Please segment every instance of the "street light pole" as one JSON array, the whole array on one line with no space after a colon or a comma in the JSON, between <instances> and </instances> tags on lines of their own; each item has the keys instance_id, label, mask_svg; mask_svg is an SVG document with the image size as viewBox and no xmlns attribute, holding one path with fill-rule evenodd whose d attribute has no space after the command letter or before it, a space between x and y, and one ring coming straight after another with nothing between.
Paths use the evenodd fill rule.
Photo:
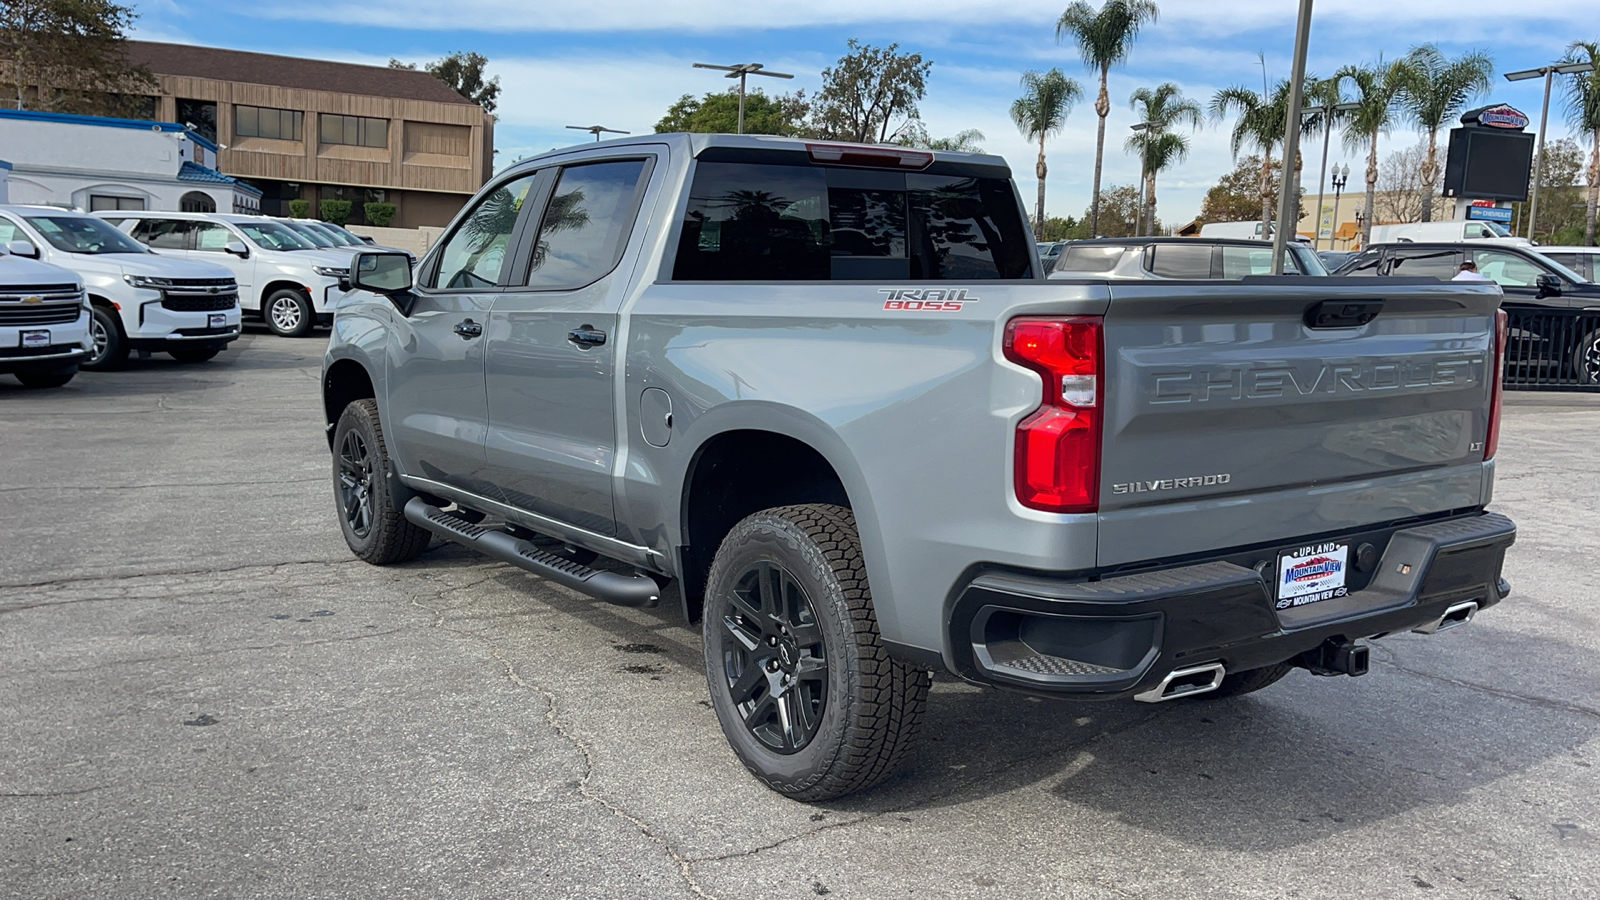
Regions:
<instances>
[{"instance_id":1,"label":"street light pole","mask_svg":"<svg viewBox=\"0 0 1600 900\"><path fill-rule=\"evenodd\" d=\"M1579 74L1594 71L1593 63L1550 64L1536 69L1505 73L1506 80L1514 82L1543 77L1545 81L1539 131L1536 148L1528 213L1528 240L1533 239L1538 207L1538 199L1544 159L1544 147L1553 74Z\"/></svg>"},{"instance_id":2,"label":"street light pole","mask_svg":"<svg viewBox=\"0 0 1600 900\"><path fill-rule=\"evenodd\" d=\"M745 115L746 80L748 75L760 75L784 79L793 79L793 74L766 71L761 63L752 63L727 66L698 63L694 63L692 67L724 71L729 73L726 77L739 79L739 98L737 128L737 133L742 135Z\"/></svg>"},{"instance_id":3,"label":"street light pole","mask_svg":"<svg viewBox=\"0 0 1600 900\"><path fill-rule=\"evenodd\" d=\"M1347 164L1341 167L1337 162L1333 169L1331 181L1335 195L1332 226L1330 230L1330 250L1337 250L1335 242L1339 223L1339 207L1342 190L1347 184L1350 169Z\"/></svg>"},{"instance_id":4,"label":"street light pole","mask_svg":"<svg viewBox=\"0 0 1600 900\"><path fill-rule=\"evenodd\" d=\"M1274 234L1272 260L1274 274L1282 274L1289 233L1297 228L1297 216L1291 220L1291 215L1298 207L1298 185L1291 185L1294 161L1298 154L1303 102L1303 91L1312 12L1313 0L1301 0L1299 8L1284 143L1285 152L1279 204L1278 225Z\"/></svg>"}]
</instances>

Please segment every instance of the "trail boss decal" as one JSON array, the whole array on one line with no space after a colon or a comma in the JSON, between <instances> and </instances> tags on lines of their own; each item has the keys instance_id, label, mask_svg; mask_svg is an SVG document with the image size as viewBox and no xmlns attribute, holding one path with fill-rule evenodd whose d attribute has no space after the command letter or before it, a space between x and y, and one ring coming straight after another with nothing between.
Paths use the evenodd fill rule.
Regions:
<instances>
[{"instance_id":1,"label":"trail boss decal","mask_svg":"<svg viewBox=\"0 0 1600 900\"><path fill-rule=\"evenodd\" d=\"M965 303L978 303L980 298L970 297L967 289L881 289L876 292L887 296L883 310L938 312L960 311Z\"/></svg>"},{"instance_id":2,"label":"trail boss decal","mask_svg":"<svg viewBox=\"0 0 1600 900\"><path fill-rule=\"evenodd\" d=\"M1347 595L1346 579L1349 551L1349 544L1327 543L1294 549L1279 556L1276 608L1282 610Z\"/></svg>"}]
</instances>

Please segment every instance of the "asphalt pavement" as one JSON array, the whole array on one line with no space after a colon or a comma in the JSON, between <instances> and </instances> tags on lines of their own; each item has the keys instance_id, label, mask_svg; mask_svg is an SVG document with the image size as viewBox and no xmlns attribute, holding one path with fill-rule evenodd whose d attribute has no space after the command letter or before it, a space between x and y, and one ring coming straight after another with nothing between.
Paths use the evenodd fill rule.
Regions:
<instances>
[{"instance_id":1,"label":"asphalt pavement","mask_svg":"<svg viewBox=\"0 0 1600 900\"><path fill-rule=\"evenodd\" d=\"M945 898L1574 898L1600 895L1600 618L1593 601L1600 548L1600 481L1594 474L1600 395L1510 395L1494 506L1521 527L1506 570L1514 595L1470 625L1437 636L1400 635L1374 643L1370 676L1323 679L1299 672L1257 695L1213 702L1084 704L1042 700L936 680L921 743L907 767L878 789L837 802L809 806L779 798L749 777L725 744L706 700L698 636L662 612L612 608L448 545L402 567L377 569L350 558L335 523L318 391L322 338L281 339L256 331L207 365L136 359L123 373L85 373L61 391L27 391L0 375L0 804L0 898Z\"/></svg>"}]
</instances>

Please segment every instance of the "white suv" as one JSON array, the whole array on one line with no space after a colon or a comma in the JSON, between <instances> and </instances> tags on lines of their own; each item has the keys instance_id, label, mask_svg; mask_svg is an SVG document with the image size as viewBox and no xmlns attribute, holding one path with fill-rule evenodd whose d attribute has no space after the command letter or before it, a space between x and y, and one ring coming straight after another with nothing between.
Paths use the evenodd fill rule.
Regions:
<instances>
[{"instance_id":1,"label":"white suv","mask_svg":"<svg viewBox=\"0 0 1600 900\"><path fill-rule=\"evenodd\" d=\"M90 355L81 364L86 369L113 369L120 366L131 352L166 352L181 362L201 362L211 359L240 335L240 314L237 285L231 271L218 265L157 256L106 221L86 214L43 206L0 206L0 241L22 242L18 252L80 274L92 303L91 333L93 344Z\"/></svg>"},{"instance_id":2,"label":"white suv","mask_svg":"<svg viewBox=\"0 0 1600 900\"><path fill-rule=\"evenodd\" d=\"M304 335L317 325L331 324L335 307L344 294L351 254L322 251L278 221L256 216L200 213L132 211L95 212L159 254L220 263L232 271L238 283L241 308L247 313L260 315L273 332L286 336Z\"/></svg>"},{"instance_id":3,"label":"white suv","mask_svg":"<svg viewBox=\"0 0 1600 900\"><path fill-rule=\"evenodd\" d=\"M24 386L38 388L59 387L72 379L90 348L88 302L82 282L75 273L12 253L25 247L19 243L0 242L0 373L12 373Z\"/></svg>"}]
</instances>

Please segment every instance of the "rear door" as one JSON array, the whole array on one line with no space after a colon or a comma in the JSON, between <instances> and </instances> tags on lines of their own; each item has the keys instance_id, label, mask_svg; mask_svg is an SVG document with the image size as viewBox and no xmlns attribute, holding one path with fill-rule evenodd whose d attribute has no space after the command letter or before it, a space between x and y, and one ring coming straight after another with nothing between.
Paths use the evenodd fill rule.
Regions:
<instances>
[{"instance_id":1,"label":"rear door","mask_svg":"<svg viewBox=\"0 0 1600 900\"><path fill-rule=\"evenodd\" d=\"M1393 285L1382 279L1310 279L1258 278L1239 283L1115 282L1104 324L1106 359L1099 563L1107 566L1318 535L1479 505L1493 355L1490 336L1499 294L1488 284ZM1376 318L1312 328L1312 308L1376 311Z\"/></svg>"},{"instance_id":2,"label":"rear door","mask_svg":"<svg viewBox=\"0 0 1600 900\"><path fill-rule=\"evenodd\" d=\"M656 156L634 149L627 157L590 159L542 170L539 203L528 219L506 290L494 299L486 338L488 414L486 453L489 476L509 504L608 536L617 532L613 504L613 467L616 453L615 396L619 311L631 279L631 267L620 266Z\"/></svg>"}]
</instances>

